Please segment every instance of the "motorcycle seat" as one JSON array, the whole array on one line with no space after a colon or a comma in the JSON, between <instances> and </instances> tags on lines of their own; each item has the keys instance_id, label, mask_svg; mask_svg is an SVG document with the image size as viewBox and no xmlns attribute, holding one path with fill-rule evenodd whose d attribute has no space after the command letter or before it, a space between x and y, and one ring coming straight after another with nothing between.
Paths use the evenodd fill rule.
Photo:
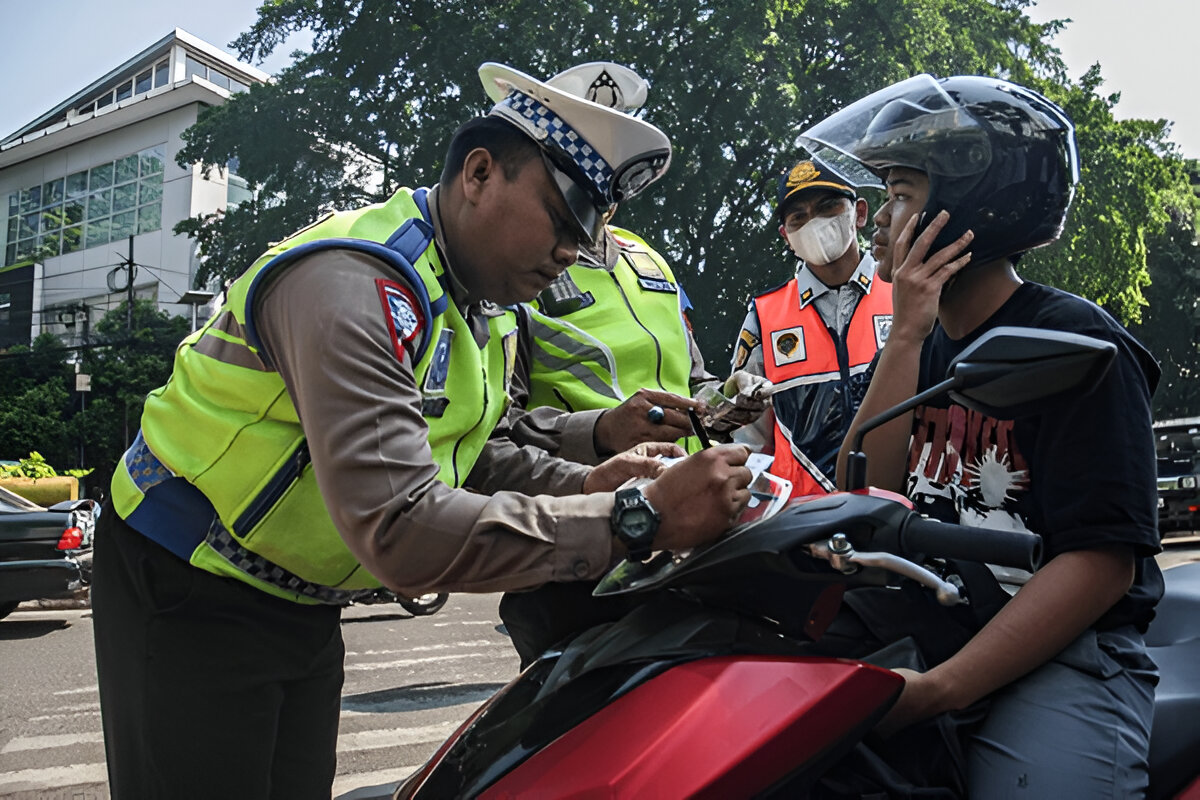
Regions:
<instances>
[{"instance_id":1,"label":"motorcycle seat","mask_svg":"<svg viewBox=\"0 0 1200 800\"><path fill-rule=\"evenodd\" d=\"M1196 775L1196 755L1200 749L1200 695L1200 624L1200 561L1170 568L1165 575L1166 591L1157 608L1157 613L1145 637L1149 653L1159 667L1161 679L1155 693L1155 707L1149 758L1151 787L1150 798L1171 797Z\"/></svg>"}]
</instances>

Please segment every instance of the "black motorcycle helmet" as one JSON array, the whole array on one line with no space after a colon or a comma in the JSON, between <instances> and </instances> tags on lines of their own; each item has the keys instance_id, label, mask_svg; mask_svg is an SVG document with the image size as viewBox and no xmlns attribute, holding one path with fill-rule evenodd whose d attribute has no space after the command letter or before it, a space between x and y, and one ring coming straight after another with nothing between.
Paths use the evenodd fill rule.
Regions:
<instances>
[{"instance_id":1,"label":"black motorcycle helmet","mask_svg":"<svg viewBox=\"0 0 1200 800\"><path fill-rule=\"evenodd\" d=\"M1078 161L1073 124L1059 107L1032 90L995 78L960 76L938 79L922 74L881 90L836 113L800 135L801 144L824 159L834 161L842 173L865 169L879 176L892 167L909 167L929 174L930 192L917 232L942 209L950 212L949 222L932 245L931 252L948 245L969 229L975 233L970 248L976 265L1053 242L1061 234L1078 179Z\"/></svg>"}]
</instances>

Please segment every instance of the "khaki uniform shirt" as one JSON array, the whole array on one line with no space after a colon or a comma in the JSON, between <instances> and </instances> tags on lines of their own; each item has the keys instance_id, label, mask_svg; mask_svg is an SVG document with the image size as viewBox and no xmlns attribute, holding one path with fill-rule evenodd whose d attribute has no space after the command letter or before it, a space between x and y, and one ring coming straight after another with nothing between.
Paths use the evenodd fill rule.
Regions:
<instances>
[{"instance_id":1,"label":"khaki uniform shirt","mask_svg":"<svg viewBox=\"0 0 1200 800\"><path fill-rule=\"evenodd\" d=\"M422 397L413 372L413 350L405 348L403 360L396 355L375 279L399 280L397 273L373 257L351 251L331 249L300 259L263 290L254 313L265 350L280 373L298 413L310 447L316 478L337 529L366 568L393 590L412 596L433 590L483 592L528 588L545 583L601 577L614 557L609 521L613 494L576 495L590 469L511 444L486 448L478 465L493 477L490 496L440 483L420 411ZM464 314L477 338L487 337L486 308L474 306ZM431 197L439 244L443 240Z\"/></svg>"}]
</instances>

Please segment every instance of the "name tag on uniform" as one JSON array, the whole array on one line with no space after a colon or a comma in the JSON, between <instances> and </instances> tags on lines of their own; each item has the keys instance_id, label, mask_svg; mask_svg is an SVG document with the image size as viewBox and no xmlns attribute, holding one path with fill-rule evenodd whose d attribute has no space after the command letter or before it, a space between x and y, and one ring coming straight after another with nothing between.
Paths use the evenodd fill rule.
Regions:
<instances>
[{"instance_id":1,"label":"name tag on uniform","mask_svg":"<svg viewBox=\"0 0 1200 800\"><path fill-rule=\"evenodd\" d=\"M673 294L677 292L676 286L668 280L656 280L645 278L639 278L638 282L641 287L648 291L660 292Z\"/></svg>"},{"instance_id":2,"label":"name tag on uniform","mask_svg":"<svg viewBox=\"0 0 1200 800\"><path fill-rule=\"evenodd\" d=\"M677 294L677 288L675 284L669 281L661 268L648 253L636 251L626 251L621 254L637 276L639 285L645 290L650 291Z\"/></svg>"}]
</instances>

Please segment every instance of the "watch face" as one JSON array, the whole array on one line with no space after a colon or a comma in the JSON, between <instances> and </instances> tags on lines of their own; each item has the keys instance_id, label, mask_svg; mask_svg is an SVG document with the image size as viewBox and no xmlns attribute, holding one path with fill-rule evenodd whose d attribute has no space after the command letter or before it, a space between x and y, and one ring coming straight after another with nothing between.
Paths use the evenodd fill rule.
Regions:
<instances>
[{"instance_id":1,"label":"watch face","mask_svg":"<svg viewBox=\"0 0 1200 800\"><path fill-rule=\"evenodd\" d=\"M627 535L637 538L644 536L652 530L654 521L652 513L643 508L634 508L626 511L622 516L621 523Z\"/></svg>"}]
</instances>

